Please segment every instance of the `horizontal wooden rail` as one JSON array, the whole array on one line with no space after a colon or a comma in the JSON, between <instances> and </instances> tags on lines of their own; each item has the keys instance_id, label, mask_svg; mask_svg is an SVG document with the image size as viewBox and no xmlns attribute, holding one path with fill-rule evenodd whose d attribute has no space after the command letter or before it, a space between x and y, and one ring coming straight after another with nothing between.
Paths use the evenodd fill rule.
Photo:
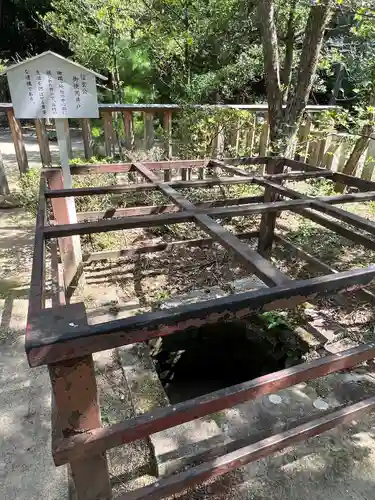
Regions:
<instances>
[{"instance_id":1,"label":"horizontal wooden rail","mask_svg":"<svg viewBox=\"0 0 375 500\"><path fill-rule=\"evenodd\" d=\"M186 109L224 109L245 110L255 112L268 112L268 104L202 104L182 106L175 104L99 104L99 111L133 111L138 112L140 111L145 112L150 111L154 112L159 111L180 111ZM306 112L313 113L318 113L323 111L339 109L339 106L321 105L308 105L306 108ZM2 106L0 103L0 111Z\"/></svg>"},{"instance_id":2,"label":"horizontal wooden rail","mask_svg":"<svg viewBox=\"0 0 375 500\"><path fill-rule=\"evenodd\" d=\"M238 449L232 452L211 460L182 472L160 479L155 483L118 496L115 500L158 500L183 491L207 480L215 478L242 466L268 456L294 444L320 434L340 425L350 422L365 412L374 410L375 404L375 396L327 414L303 424L273 435L260 441Z\"/></svg>"},{"instance_id":3,"label":"horizontal wooden rail","mask_svg":"<svg viewBox=\"0 0 375 500\"><path fill-rule=\"evenodd\" d=\"M157 409L151 412L127 420L109 427L96 429L58 440L53 445L53 456L56 465L61 465L77 459L104 451L161 431L222 410L268 394L276 392L301 382L305 382L344 369L348 368L375 357L375 345L363 345L352 349L340 352L340 354L326 356L307 363L302 363L292 367L265 375L254 380L216 391L206 395L170 406Z\"/></svg>"}]
</instances>

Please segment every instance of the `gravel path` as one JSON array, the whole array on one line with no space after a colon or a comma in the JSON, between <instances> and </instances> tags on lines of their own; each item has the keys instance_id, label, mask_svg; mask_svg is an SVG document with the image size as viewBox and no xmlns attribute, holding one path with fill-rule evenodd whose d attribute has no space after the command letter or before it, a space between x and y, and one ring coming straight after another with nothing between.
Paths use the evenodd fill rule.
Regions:
<instances>
[{"instance_id":1,"label":"gravel path","mask_svg":"<svg viewBox=\"0 0 375 500\"><path fill-rule=\"evenodd\" d=\"M66 500L68 496L67 472L65 467L56 468L53 463L50 448L50 419L51 391L48 374L46 368L30 369L24 351L24 332L26 321L34 232L34 220L21 209L0 210L0 444L0 470L1 498L8 500ZM18 173L13 146L8 132L0 131L0 147L3 154L10 186L15 189ZM38 165L37 145L31 134L25 139L31 167Z\"/></svg>"}]
</instances>

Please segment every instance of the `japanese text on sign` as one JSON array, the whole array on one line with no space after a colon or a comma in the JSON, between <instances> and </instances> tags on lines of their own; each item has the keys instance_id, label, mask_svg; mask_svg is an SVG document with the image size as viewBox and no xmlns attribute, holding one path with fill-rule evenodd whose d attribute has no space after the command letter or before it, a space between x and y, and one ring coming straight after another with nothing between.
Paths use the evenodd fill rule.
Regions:
<instances>
[{"instance_id":1,"label":"japanese text on sign","mask_svg":"<svg viewBox=\"0 0 375 500\"><path fill-rule=\"evenodd\" d=\"M24 67L16 68L8 74L14 110L17 117L28 118L73 118L98 117L97 95L95 75L68 64L60 64L60 68L53 68L53 64L42 64L40 60L37 64L30 64L30 67Z\"/></svg>"}]
</instances>

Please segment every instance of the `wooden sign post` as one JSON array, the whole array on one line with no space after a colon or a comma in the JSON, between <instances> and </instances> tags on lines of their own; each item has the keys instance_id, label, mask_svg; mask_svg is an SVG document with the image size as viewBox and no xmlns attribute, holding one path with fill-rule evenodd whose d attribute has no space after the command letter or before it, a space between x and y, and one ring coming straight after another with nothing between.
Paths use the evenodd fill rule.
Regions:
<instances>
[{"instance_id":1,"label":"wooden sign post","mask_svg":"<svg viewBox=\"0 0 375 500\"><path fill-rule=\"evenodd\" d=\"M72 188L72 178L69 165L69 133L68 118L99 118L97 97L96 78L105 79L107 78L94 72L55 53L48 51L7 68L6 72L14 110L15 117L23 119L55 119L55 123L63 178L63 188ZM65 267L66 287L70 286L72 275L71 269L77 269L82 260L82 255L79 236L74 236L71 241L73 242L73 255L67 255L66 247L63 250L59 240L61 257ZM57 223L76 223L77 219L74 198L67 198L66 212L68 220L62 220L58 213L54 214ZM75 262L65 262L69 258ZM69 266L71 272L66 272Z\"/></svg>"}]
</instances>

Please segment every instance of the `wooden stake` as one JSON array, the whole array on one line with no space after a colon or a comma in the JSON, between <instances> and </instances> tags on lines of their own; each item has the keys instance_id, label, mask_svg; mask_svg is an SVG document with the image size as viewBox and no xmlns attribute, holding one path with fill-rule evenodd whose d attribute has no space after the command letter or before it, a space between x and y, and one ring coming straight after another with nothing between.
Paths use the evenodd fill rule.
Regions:
<instances>
[{"instance_id":1,"label":"wooden stake","mask_svg":"<svg viewBox=\"0 0 375 500\"><path fill-rule=\"evenodd\" d=\"M46 130L46 126L45 119L36 119L35 124L37 139L39 147L41 159L43 167L51 167L52 165L51 153L50 152L48 135Z\"/></svg>"},{"instance_id":2,"label":"wooden stake","mask_svg":"<svg viewBox=\"0 0 375 500\"><path fill-rule=\"evenodd\" d=\"M152 112L145 112L144 115L144 148L146 152L153 148L154 142L154 136L153 117L154 117Z\"/></svg>"},{"instance_id":3,"label":"wooden stake","mask_svg":"<svg viewBox=\"0 0 375 500\"><path fill-rule=\"evenodd\" d=\"M123 114L124 127L125 135L125 145L126 149L130 151L134 151L135 145L134 133L133 126L133 116L132 111L124 111Z\"/></svg>"},{"instance_id":4,"label":"wooden stake","mask_svg":"<svg viewBox=\"0 0 375 500\"><path fill-rule=\"evenodd\" d=\"M19 120L15 118L13 109L9 109L7 112L8 119L13 141L18 165L20 173L26 173L28 170L28 161L25 146L23 139L22 131Z\"/></svg>"},{"instance_id":5,"label":"wooden stake","mask_svg":"<svg viewBox=\"0 0 375 500\"><path fill-rule=\"evenodd\" d=\"M167 159L171 159L172 157L172 112L170 111L165 111L164 114L163 118L163 122L165 138L165 155Z\"/></svg>"},{"instance_id":6,"label":"wooden stake","mask_svg":"<svg viewBox=\"0 0 375 500\"><path fill-rule=\"evenodd\" d=\"M87 159L91 158L93 155L92 139L91 124L90 120L87 118L83 118L85 119L81 119L82 137L83 135L84 152L86 160Z\"/></svg>"},{"instance_id":7,"label":"wooden stake","mask_svg":"<svg viewBox=\"0 0 375 500\"><path fill-rule=\"evenodd\" d=\"M9 187L5 171L4 164L1 152L0 153L0 194L3 195L9 195L10 193Z\"/></svg>"},{"instance_id":8,"label":"wooden stake","mask_svg":"<svg viewBox=\"0 0 375 500\"><path fill-rule=\"evenodd\" d=\"M268 148L269 132L268 113L265 113L264 120L265 118L265 120L262 126L259 143L259 156L266 156L266 155Z\"/></svg>"},{"instance_id":9,"label":"wooden stake","mask_svg":"<svg viewBox=\"0 0 375 500\"><path fill-rule=\"evenodd\" d=\"M60 161L63 174L63 180L64 188L72 188L72 178L69 165L69 148L68 129L66 123L67 119L55 119L55 123L60 157ZM77 223L77 218L75 204L73 196L66 199L69 223ZM75 265L76 268L82 263L82 254L79 236L73 237L73 242Z\"/></svg>"},{"instance_id":10,"label":"wooden stake","mask_svg":"<svg viewBox=\"0 0 375 500\"><path fill-rule=\"evenodd\" d=\"M111 157L112 155L112 148L114 141L114 133L112 120L112 116L111 112L107 111L106 110L103 114L104 135L105 145L105 152L106 156Z\"/></svg>"}]
</instances>

